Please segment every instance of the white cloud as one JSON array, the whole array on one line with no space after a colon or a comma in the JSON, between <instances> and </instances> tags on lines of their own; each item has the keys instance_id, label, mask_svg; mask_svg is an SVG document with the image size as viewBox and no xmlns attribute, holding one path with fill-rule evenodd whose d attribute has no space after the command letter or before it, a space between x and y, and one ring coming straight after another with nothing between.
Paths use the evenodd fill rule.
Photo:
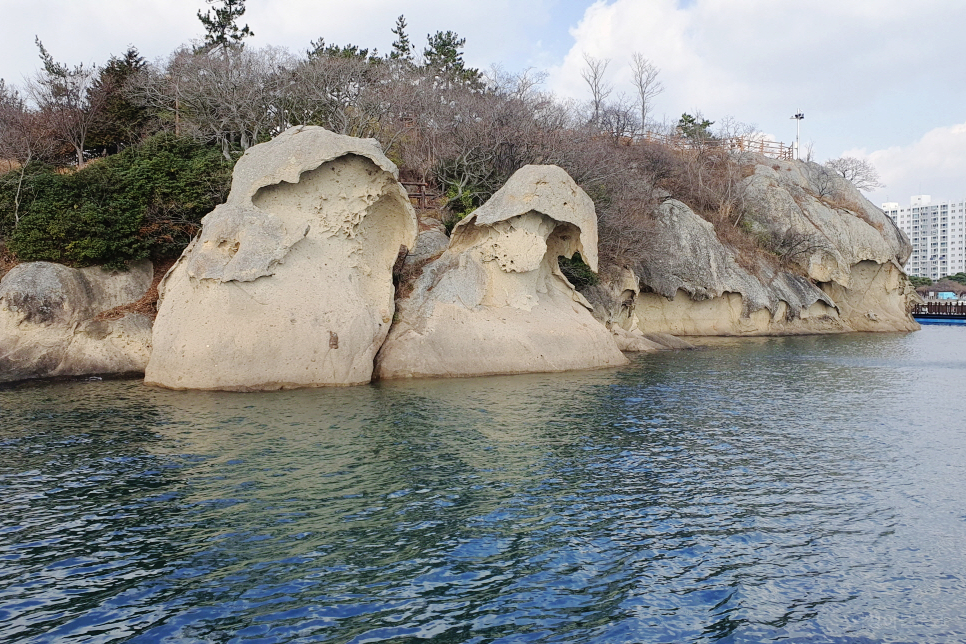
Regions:
<instances>
[{"instance_id":1,"label":"white cloud","mask_svg":"<svg viewBox=\"0 0 966 644\"><path fill-rule=\"evenodd\" d=\"M353 0L250 0L244 20L255 31L254 46L277 45L299 52L318 36L334 44L350 43L387 51L393 38L390 31L399 12L406 15L412 40L421 48L428 32L451 29L467 38L466 61L479 68L502 62L510 70L549 66L549 87L562 95L587 98L580 72L583 53L612 60L608 73L617 90L632 95L628 62L637 50L659 65L666 90L655 103L656 112L676 121L682 112L700 112L719 123L726 115L758 126L778 139L789 143L796 133L792 113L803 110L802 143L813 142L818 159L841 156L845 150L869 150L895 197L922 191L962 196L966 180L962 133L946 125L966 120L966 83L962 83L966 46L961 30L966 21L966 2L889 0L596 0L493 0L485 3L462 0ZM98 64L134 45L150 60L162 56L203 33L195 12L208 6L201 0L0 0L0 76L17 85L39 65L33 35L39 35L58 62Z\"/></svg>"},{"instance_id":2,"label":"white cloud","mask_svg":"<svg viewBox=\"0 0 966 644\"><path fill-rule=\"evenodd\" d=\"M601 0L589 7L579 25L571 30L575 44L560 65L551 70L551 87L560 93L585 99L588 95L579 75L583 53L613 60L608 71L617 90L632 94L627 67L632 52L639 51L660 66L666 91L655 104L673 120L683 112L699 110L714 121L729 116L755 124L789 142L796 131L790 115L803 110L802 142L813 140L820 158L839 156L842 149L855 147L882 148L900 141L913 141L935 126L962 120L966 86L962 81L962 61L966 59L966 41L959 32L966 19L966 4L931 0L914 3L898 0L813 0L798 2L767 0L695 0L687 4L670 0Z\"/></svg>"},{"instance_id":3,"label":"white cloud","mask_svg":"<svg viewBox=\"0 0 966 644\"><path fill-rule=\"evenodd\" d=\"M887 201L908 203L909 197L920 194L930 194L934 201L947 200L960 200L966 197L966 123L944 127L940 127L927 132L922 138L907 146L895 146L870 152L863 149L846 150L843 156L852 156L868 159L877 169L886 187L870 194L870 199L877 204Z\"/></svg>"}]
</instances>

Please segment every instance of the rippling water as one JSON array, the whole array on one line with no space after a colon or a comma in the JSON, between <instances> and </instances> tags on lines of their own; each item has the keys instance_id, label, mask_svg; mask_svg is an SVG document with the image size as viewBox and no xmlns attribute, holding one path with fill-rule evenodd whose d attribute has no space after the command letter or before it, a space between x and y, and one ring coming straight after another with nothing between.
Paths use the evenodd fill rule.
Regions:
<instances>
[{"instance_id":1,"label":"rippling water","mask_svg":"<svg viewBox=\"0 0 966 644\"><path fill-rule=\"evenodd\" d=\"M169 392L131 381L28 384L0 391L0 640L7 642L416 642L950 642L966 640L966 327L929 327L916 334L723 340L702 351L639 356L629 368L596 372L396 383L354 388L253 394Z\"/></svg>"}]
</instances>

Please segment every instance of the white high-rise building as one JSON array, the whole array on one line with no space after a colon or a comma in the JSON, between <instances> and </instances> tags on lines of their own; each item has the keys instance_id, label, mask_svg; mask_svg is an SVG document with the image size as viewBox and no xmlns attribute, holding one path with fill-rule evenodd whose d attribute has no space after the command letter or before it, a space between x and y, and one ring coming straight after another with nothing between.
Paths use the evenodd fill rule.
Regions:
<instances>
[{"instance_id":1,"label":"white high-rise building","mask_svg":"<svg viewBox=\"0 0 966 644\"><path fill-rule=\"evenodd\" d=\"M966 272L966 217L966 200L955 202L946 201L933 204L929 195L918 195L911 198L910 206L902 207L896 202L882 203L882 209L910 239L914 250L905 268L908 275L927 277L934 280L961 272Z\"/></svg>"}]
</instances>

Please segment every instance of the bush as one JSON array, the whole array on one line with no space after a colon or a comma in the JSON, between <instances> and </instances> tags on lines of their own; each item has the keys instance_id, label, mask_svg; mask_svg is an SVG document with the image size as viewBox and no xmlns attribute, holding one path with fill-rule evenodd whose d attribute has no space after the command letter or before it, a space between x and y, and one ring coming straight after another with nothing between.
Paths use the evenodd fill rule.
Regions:
<instances>
[{"instance_id":1,"label":"bush","mask_svg":"<svg viewBox=\"0 0 966 644\"><path fill-rule=\"evenodd\" d=\"M579 253L575 253L571 259L564 256L558 256L558 264L562 272L578 291L590 286L599 283L599 278L583 260Z\"/></svg>"},{"instance_id":2,"label":"bush","mask_svg":"<svg viewBox=\"0 0 966 644\"><path fill-rule=\"evenodd\" d=\"M225 161L218 149L169 135L159 135L109 158L93 162L76 172L61 174L48 167L29 168L24 178L19 225L14 226L13 198L16 182L7 180L9 175L0 182L0 230L7 239L7 245L20 261L52 261L74 266L101 264L117 267L127 261L150 257L155 260L178 255L196 232L201 218L224 200L230 185L231 164Z\"/></svg>"}]
</instances>

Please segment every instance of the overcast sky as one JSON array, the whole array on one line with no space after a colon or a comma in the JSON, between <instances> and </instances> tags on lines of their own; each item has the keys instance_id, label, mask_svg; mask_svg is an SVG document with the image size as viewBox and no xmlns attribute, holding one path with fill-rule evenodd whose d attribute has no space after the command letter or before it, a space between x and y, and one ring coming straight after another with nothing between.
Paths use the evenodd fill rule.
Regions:
<instances>
[{"instance_id":1,"label":"overcast sky","mask_svg":"<svg viewBox=\"0 0 966 644\"><path fill-rule=\"evenodd\" d=\"M421 48L428 32L451 29L467 39L464 57L471 66L487 68L496 63L513 72L532 67L549 72L545 88L565 97L589 98L579 73L584 53L611 60L607 73L617 92L631 93L628 64L632 53L638 51L658 64L666 90L656 101L656 115L675 122L682 112L699 112L717 123L727 116L754 125L777 140L791 142L795 136L794 112L803 111L802 148L810 143L817 161L847 155L871 159L887 186L869 195L873 202L907 201L912 194L931 194L934 200L966 198L966 1L952 0L622 0L590 2L583 0L414 0L249 0L244 19L255 33L250 46L278 45L300 52L319 36L334 44L353 43L387 52L394 37L390 31L399 12L406 15L411 39ZM133 44L152 61L204 33L195 13L206 5L203 0L0 0L0 77L18 85L38 68L35 34L59 62L101 64Z\"/></svg>"}]
</instances>

